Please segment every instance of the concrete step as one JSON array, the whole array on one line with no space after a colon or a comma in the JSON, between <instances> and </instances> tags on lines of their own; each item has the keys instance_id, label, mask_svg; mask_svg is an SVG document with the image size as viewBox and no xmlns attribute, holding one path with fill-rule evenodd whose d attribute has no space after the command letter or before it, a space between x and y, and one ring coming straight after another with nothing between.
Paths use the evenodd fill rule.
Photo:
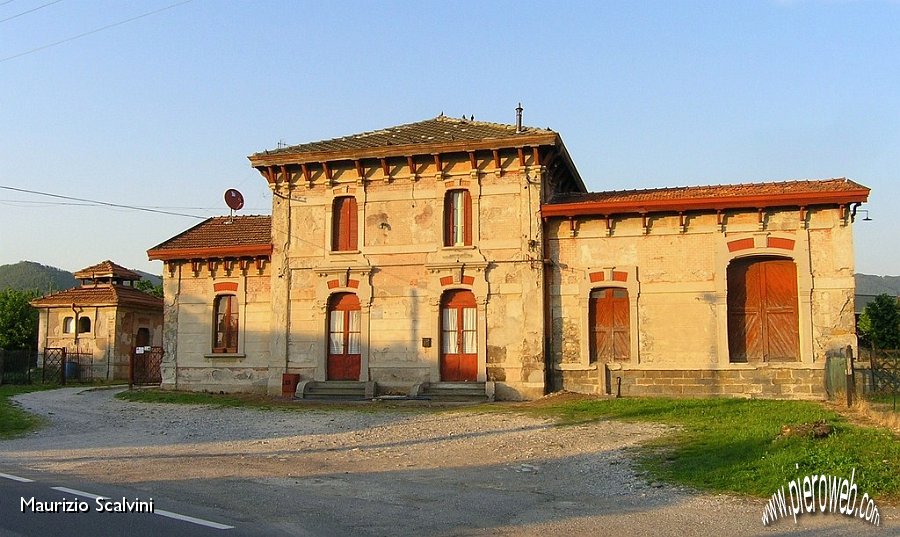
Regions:
<instances>
[{"instance_id":1,"label":"concrete step","mask_svg":"<svg viewBox=\"0 0 900 537\"><path fill-rule=\"evenodd\" d=\"M492 390L488 390L485 382L438 382L434 383L423 384L418 395L424 398L439 402L487 402L491 400Z\"/></svg>"},{"instance_id":2,"label":"concrete step","mask_svg":"<svg viewBox=\"0 0 900 537\"><path fill-rule=\"evenodd\" d=\"M374 390L374 386L366 386L370 383L355 381L311 381L303 384L303 392L296 394L304 399L329 400L361 400L370 399Z\"/></svg>"}]
</instances>

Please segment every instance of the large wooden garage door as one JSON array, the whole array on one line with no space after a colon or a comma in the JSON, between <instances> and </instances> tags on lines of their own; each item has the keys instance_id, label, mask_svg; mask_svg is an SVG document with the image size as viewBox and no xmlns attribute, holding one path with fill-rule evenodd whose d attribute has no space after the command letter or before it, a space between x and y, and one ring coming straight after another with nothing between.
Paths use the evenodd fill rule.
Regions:
<instances>
[{"instance_id":1,"label":"large wooden garage door","mask_svg":"<svg viewBox=\"0 0 900 537\"><path fill-rule=\"evenodd\" d=\"M593 291L590 297L590 318L591 332L590 349L592 362L628 361L630 357L630 309L627 289L607 288Z\"/></svg>"},{"instance_id":2,"label":"large wooden garage door","mask_svg":"<svg viewBox=\"0 0 900 537\"><path fill-rule=\"evenodd\" d=\"M792 260L773 258L749 258L734 261L728 268L728 316L730 361L735 362L762 361L799 361L798 299L796 267Z\"/></svg>"}]
</instances>

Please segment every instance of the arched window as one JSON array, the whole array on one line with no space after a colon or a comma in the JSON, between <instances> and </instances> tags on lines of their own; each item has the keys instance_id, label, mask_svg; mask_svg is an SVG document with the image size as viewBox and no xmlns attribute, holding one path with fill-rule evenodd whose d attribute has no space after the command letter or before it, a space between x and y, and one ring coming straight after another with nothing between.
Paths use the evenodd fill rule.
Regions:
<instances>
[{"instance_id":1,"label":"arched window","mask_svg":"<svg viewBox=\"0 0 900 537\"><path fill-rule=\"evenodd\" d=\"M91 333L92 324L90 317L79 317L78 324L78 333Z\"/></svg>"},{"instance_id":2,"label":"arched window","mask_svg":"<svg viewBox=\"0 0 900 537\"><path fill-rule=\"evenodd\" d=\"M359 380L361 368L361 361L360 338L361 334L360 311L360 303L358 297L351 293L339 293L332 296L329 302L328 325L329 340L328 347L327 376L328 380Z\"/></svg>"},{"instance_id":3,"label":"arched window","mask_svg":"<svg viewBox=\"0 0 900 537\"><path fill-rule=\"evenodd\" d=\"M471 196L468 190L457 189L446 191L444 207L444 246L450 247L455 246L467 246L472 244L472 205Z\"/></svg>"},{"instance_id":4,"label":"arched window","mask_svg":"<svg viewBox=\"0 0 900 537\"><path fill-rule=\"evenodd\" d=\"M453 290L445 293L442 298L441 311L441 336L440 373L442 381L477 381L478 360L477 355L477 313L475 297L470 290Z\"/></svg>"},{"instance_id":5,"label":"arched window","mask_svg":"<svg viewBox=\"0 0 900 537\"><path fill-rule=\"evenodd\" d=\"M239 316L237 298L233 295L220 295L216 297L214 307L214 330L213 353L237 353L238 349Z\"/></svg>"},{"instance_id":6,"label":"arched window","mask_svg":"<svg viewBox=\"0 0 900 537\"><path fill-rule=\"evenodd\" d=\"M333 208L332 251L354 251L358 249L358 226L357 205L356 200L353 196L335 197Z\"/></svg>"},{"instance_id":7,"label":"arched window","mask_svg":"<svg viewBox=\"0 0 900 537\"><path fill-rule=\"evenodd\" d=\"M70 334L74 333L75 331L74 317L68 316L63 319L63 333Z\"/></svg>"},{"instance_id":8,"label":"arched window","mask_svg":"<svg viewBox=\"0 0 900 537\"><path fill-rule=\"evenodd\" d=\"M732 261L727 270L727 300L729 357L731 362L799 361L799 332L797 270L793 260L774 257L749 257Z\"/></svg>"}]
</instances>

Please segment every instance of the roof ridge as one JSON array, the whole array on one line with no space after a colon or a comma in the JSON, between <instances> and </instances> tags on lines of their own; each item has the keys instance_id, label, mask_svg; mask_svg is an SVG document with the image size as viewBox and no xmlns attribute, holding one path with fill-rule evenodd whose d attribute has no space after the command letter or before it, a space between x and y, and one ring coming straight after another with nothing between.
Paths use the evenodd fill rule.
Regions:
<instances>
[{"instance_id":1,"label":"roof ridge","mask_svg":"<svg viewBox=\"0 0 900 537\"><path fill-rule=\"evenodd\" d=\"M752 187L798 184L822 183L838 181L859 185L859 184L845 177L831 177L833 178L813 179L815 178L800 179L778 180L755 182L723 183L656 187L640 188L628 188L608 190L594 192L572 193L575 194L583 194L587 195L605 193L622 193L653 192L692 189L717 188Z\"/></svg>"},{"instance_id":2,"label":"roof ridge","mask_svg":"<svg viewBox=\"0 0 900 537\"><path fill-rule=\"evenodd\" d=\"M524 126L522 131L516 132L516 125L464 118L456 118L442 114L438 116L417 121L370 130L329 138L309 141L273 149L268 149L255 153L255 155L267 155L311 150L308 146L315 146L358 143L368 138L383 136L389 138L397 138L397 144L393 144L391 140L382 141L379 145L404 145L417 144L423 141L416 136L416 129L421 128L424 132L421 137L435 138L434 134L428 132L429 128L434 129L442 128L435 124L444 124L455 127L471 126L473 128L492 129L503 132L485 133L480 133L481 139L499 138L507 136L512 137L523 134L556 134L554 130L537 127ZM407 139L402 138L404 134L408 134ZM319 151L327 151L327 149L315 149Z\"/></svg>"}]
</instances>

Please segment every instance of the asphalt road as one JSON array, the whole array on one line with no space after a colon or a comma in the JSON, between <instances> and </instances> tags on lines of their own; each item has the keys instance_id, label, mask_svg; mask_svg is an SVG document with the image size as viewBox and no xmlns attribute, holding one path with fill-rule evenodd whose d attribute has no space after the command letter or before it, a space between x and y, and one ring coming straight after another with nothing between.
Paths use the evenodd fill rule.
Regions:
<instances>
[{"instance_id":1,"label":"asphalt road","mask_svg":"<svg viewBox=\"0 0 900 537\"><path fill-rule=\"evenodd\" d=\"M24 471L17 474L0 473L0 536L90 535L99 537L128 535L138 536L179 535L194 537L253 535L268 535L272 532L259 527L240 527L226 518L226 514L208 508L171 501L128 488ZM138 505L144 511L152 505L153 512L114 512L128 505L134 510Z\"/></svg>"}]
</instances>

